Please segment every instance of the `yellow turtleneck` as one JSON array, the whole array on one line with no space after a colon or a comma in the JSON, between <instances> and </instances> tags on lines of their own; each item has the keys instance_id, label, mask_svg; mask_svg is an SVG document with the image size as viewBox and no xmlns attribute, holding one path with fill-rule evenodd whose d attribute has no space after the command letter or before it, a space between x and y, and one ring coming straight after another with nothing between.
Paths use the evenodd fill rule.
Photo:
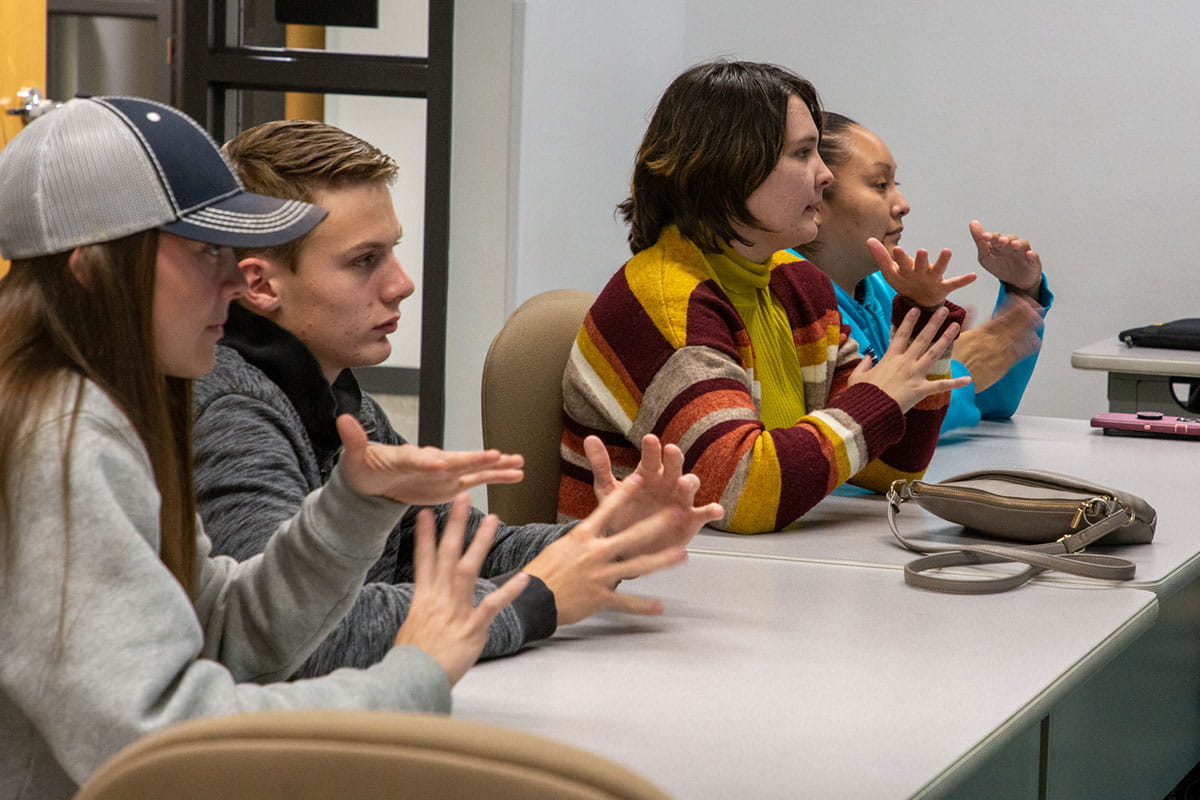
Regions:
<instances>
[{"instance_id":1,"label":"yellow turtleneck","mask_svg":"<svg viewBox=\"0 0 1200 800\"><path fill-rule=\"evenodd\" d=\"M782 306L769 290L770 262L759 264L746 259L728 247L724 247L721 253L704 255L717 283L729 298L745 324L752 350L751 389L764 423L768 429L791 426L806 413L804 387L791 324Z\"/></svg>"}]
</instances>

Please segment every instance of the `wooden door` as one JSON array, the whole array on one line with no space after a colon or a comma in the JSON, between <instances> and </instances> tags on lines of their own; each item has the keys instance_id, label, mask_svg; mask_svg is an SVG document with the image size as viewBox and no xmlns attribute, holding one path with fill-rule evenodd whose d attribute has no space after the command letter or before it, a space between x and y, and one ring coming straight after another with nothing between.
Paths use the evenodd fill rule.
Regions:
<instances>
[{"instance_id":1,"label":"wooden door","mask_svg":"<svg viewBox=\"0 0 1200 800\"><path fill-rule=\"evenodd\" d=\"M26 87L37 87L44 91L46 87L46 67L47 17L46 0L11 0L0 4L0 148L22 129L24 122L23 117L7 113L12 109L20 108L24 104L17 92ZM7 272L8 263L0 259L0 276Z\"/></svg>"}]
</instances>

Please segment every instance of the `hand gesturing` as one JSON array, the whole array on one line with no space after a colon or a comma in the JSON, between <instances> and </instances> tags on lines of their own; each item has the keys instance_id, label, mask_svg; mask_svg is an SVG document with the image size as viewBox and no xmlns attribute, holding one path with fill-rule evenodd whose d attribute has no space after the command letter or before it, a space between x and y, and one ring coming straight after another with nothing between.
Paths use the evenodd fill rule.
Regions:
<instances>
[{"instance_id":1,"label":"hand gesturing","mask_svg":"<svg viewBox=\"0 0 1200 800\"><path fill-rule=\"evenodd\" d=\"M649 433L642 438L639 463L634 473L641 478L635 490L627 496L627 501L615 510L609 520L610 533L624 529L666 507L674 506L687 510L692 506L699 483L695 476L683 474L683 455L677 444L662 445L657 436ZM587 436L584 441L584 449L589 461L593 475L593 488L597 501L601 502L622 484L613 475L608 451L598 436Z\"/></svg>"},{"instance_id":2,"label":"hand gesturing","mask_svg":"<svg viewBox=\"0 0 1200 800\"><path fill-rule=\"evenodd\" d=\"M369 443L361 426L353 416L346 414L337 419L337 428L344 447L339 463L350 486L363 495L378 496L413 505L431 505L446 502L463 490L485 483L517 483L523 478L522 456L502 454L494 450L471 452L444 451L438 448L407 445L398 446Z\"/></svg>"},{"instance_id":3,"label":"hand gesturing","mask_svg":"<svg viewBox=\"0 0 1200 800\"><path fill-rule=\"evenodd\" d=\"M914 260L898 245L890 251L877 239L869 238L866 244L885 279L897 292L919 306L930 309L943 304L950 292L972 283L977 277L974 272L947 279L943 278L952 254L947 248L942 250L936 262L930 264L927 250L919 249Z\"/></svg>"},{"instance_id":4,"label":"hand gesturing","mask_svg":"<svg viewBox=\"0 0 1200 800\"><path fill-rule=\"evenodd\" d=\"M1013 295L995 315L978 327L963 331L955 344L954 357L966 367L972 378L976 392L982 392L1000 380L1017 363L1040 348L1041 342L1038 333L1043 321L1034 303L1022 295Z\"/></svg>"},{"instance_id":5,"label":"hand gesturing","mask_svg":"<svg viewBox=\"0 0 1200 800\"><path fill-rule=\"evenodd\" d=\"M969 226L971 234L977 246L979 263L987 271L1017 291L1028 294L1035 292L1042 282L1042 266L1040 257L1031 247L1027 240L1012 236L985 231L980 221L972 220Z\"/></svg>"},{"instance_id":6,"label":"hand gesturing","mask_svg":"<svg viewBox=\"0 0 1200 800\"><path fill-rule=\"evenodd\" d=\"M913 330L921 312L917 309L910 309L892 337L889 347L878 363L872 366L869 358L864 358L849 377L849 383L853 384L863 381L874 384L895 400L902 412L907 412L921 400L931 395L952 390L971 383L970 377L930 380L927 376L935 362L945 354L959 332L959 324L951 323L935 341L935 335L948 316L948 310L942 305L930 318L922 329L914 337Z\"/></svg>"},{"instance_id":7,"label":"hand gesturing","mask_svg":"<svg viewBox=\"0 0 1200 800\"><path fill-rule=\"evenodd\" d=\"M414 555L414 592L411 607L395 639L395 645L413 645L425 651L443 667L452 687L477 659L486 641L488 628L497 614L523 591L528 583L528 576L522 573L515 575L481 601L477 607L472 607L475 583L497 527L497 518L489 514L478 528L468 548L463 552L464 530L469 513L469 495L461 494L455 498L439 544L435 543L434 518L431 509L422 509L418 514Z\"/></svg>"},{"instance_id":8,"label":"hand gesturing","mask_svg":"<svg viewBox=\"0 0 1200 800\"><path fill-rule=\"evenodd\" d=\"M606 608L643 615L661 613L663 604L658 600L616 592L618 583L682 562L686 557L684 546L704 524L720 518L724 511L717 503L696 507L691 506L700 481L693 475L680 476L676 489L662 502L641 503L635 499L643 489L644 477L636 473L613 486L594 511L527 565L525 571L540 578L555 595L559 624L570 624ZM626 527L615 524L615 520L630 514L630 506L638 506L644 516Z\"/></svg>"}]
</instances>

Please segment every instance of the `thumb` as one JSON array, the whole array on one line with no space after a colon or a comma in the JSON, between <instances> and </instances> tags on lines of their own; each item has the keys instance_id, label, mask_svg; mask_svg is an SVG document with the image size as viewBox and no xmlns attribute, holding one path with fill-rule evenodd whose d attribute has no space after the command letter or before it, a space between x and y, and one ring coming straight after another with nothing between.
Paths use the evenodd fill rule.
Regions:
<instances>
[{"instance_id":1,"label":"thumb","mask_svg":"<svg viewBox=\"0 0 1200 800\"><path fill-rule=\"evenodd\" d=\"M878 239L872 237L867 239L866 244L868 250L875 261L879 269L883 271L886 275L893 266L893 260L887 249Z\"/></svg>"},{"instance_id":2,"label":"thumb","mask_svg":"<svg viewBox=\"0 0 1200 800\"><path fill-rule=\"evenodd\" d=\"M360 452L366 449L368 442L367 435L359 422L351 414L341 414L336 421L336 427L344 449L345 454L352 454Z\"/></svg>"},{"instance_id":3,"label":"thumb","mask_svg":"<svg viewBox=\"0 0 1200 800\"><path fill-rule=\"evenodd\" d=\"M974 219L969 222L969 228L970 234L977 244L981 245L986 243L985 234L985 230L980 221Z\"/></svg>"}]
</instances>

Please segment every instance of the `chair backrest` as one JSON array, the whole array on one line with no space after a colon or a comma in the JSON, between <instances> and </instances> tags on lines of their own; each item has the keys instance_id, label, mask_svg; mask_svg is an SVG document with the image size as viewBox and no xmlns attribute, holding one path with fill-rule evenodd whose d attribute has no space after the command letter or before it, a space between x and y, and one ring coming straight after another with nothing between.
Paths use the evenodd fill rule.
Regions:
<instances>
[{"instance_id":1,"label":"chair backrest","mask_svg":"<svg viewBox=\"0 0 1200 800\"><path fill-rule=\"evenodd\" d=\"M562 378L568 356L581 324L596 295L582 290L558 289L533 296L516 309L491 344L484 363L481 390L483 437L484 446L525 456L525 479L519 484L487 486L489 509L507 523L554 522L557 516L557 499L560 476L559 444L562 432Z\"/></svg>"},{"instance_id":2,"label":"chair backrest","mask_svg":"<svg viewBox=\"0 0 1200 800\"><path fill-rule=\"evenodd\" d=\"M266 711L191 721L162 729L126 747L102 765L77 793L74 800L213 800L356 800L360 798L410 797L434 800L482 797L517 800L663 800L668 796L640 776L599 756L554 741L524 733L437 715L360 711Z\"/></svg>"}]
</instances>

